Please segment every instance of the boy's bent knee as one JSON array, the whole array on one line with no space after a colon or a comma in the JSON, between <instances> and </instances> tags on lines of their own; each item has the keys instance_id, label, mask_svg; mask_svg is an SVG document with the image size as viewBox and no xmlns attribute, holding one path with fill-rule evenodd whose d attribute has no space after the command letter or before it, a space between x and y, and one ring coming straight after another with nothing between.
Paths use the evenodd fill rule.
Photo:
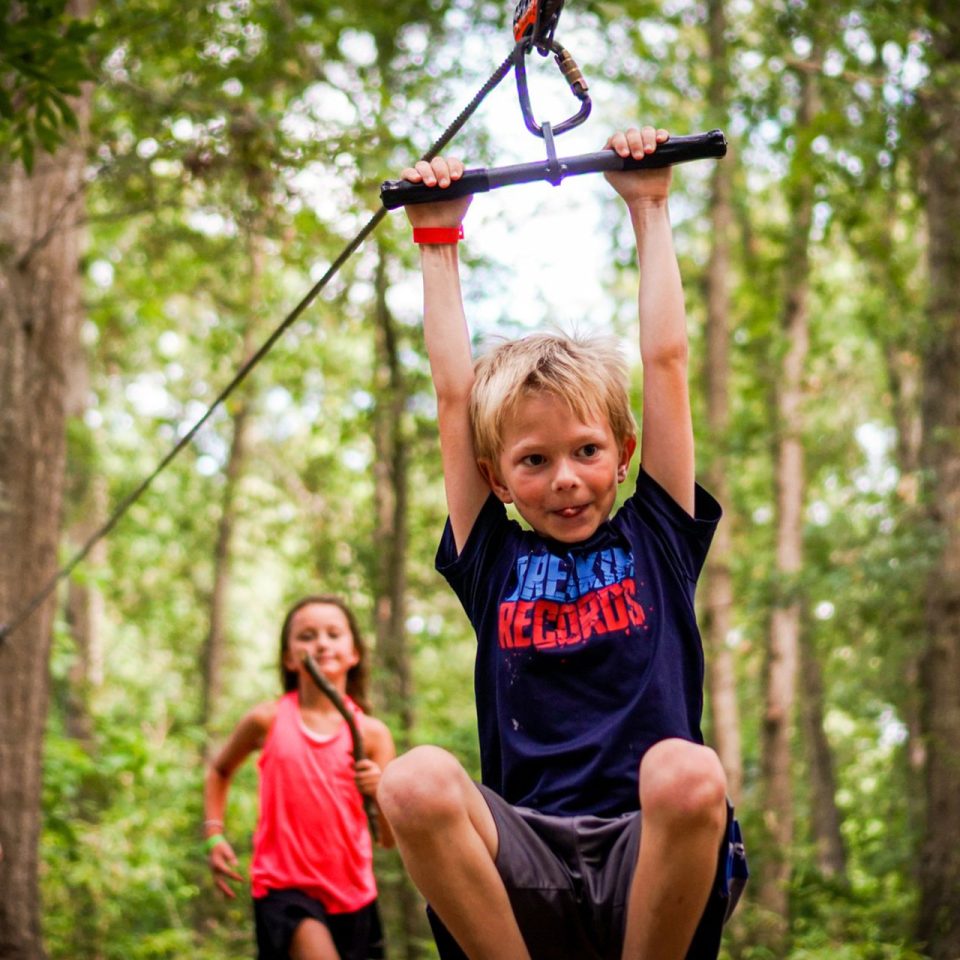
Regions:
<instances>
[{"instance_id":1,"label":"boy's bent knee","mask_svg":"<svg viewBox=\"0 0 960 960\"><path fill-rule=\"evenodd\" d=\"M463 792L464 781L470 782L464 770L452 755L438 747L420 746L397 758L384 769L377 794L378 802L391 825L400 831L435 826L437 822L462 813L465 808Z\"/></svg>"},{"instance_id":2,"label":"boy's bent knee","mask_svg":"<svg viewBox=\"0 0 960 960\"><path fill-rule=\"evenodd\" d=\"M670 739L655 744L642 759L640 771L640 801L645 820L655 819L662 822L673 823L689 828L693 826L714 827L719 831L726 823L726 777L716 752L707 747L677 739Z\"/></svg>"}]
</instances>

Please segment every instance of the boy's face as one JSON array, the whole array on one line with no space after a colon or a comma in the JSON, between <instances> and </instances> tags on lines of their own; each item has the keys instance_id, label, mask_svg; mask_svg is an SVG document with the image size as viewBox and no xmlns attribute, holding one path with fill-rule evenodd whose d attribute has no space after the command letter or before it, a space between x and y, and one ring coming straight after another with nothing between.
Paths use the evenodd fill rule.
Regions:
<instances>
[{"instance_id":1,"label":"boy's face","mask_svg":"<svg viewBox=\"0 0 960 960\"><path fill-rule=\"evenodd\" d=\"M503 503L514 503L522 517L540 534L562 542L571 543L587 539L609 516L615 500L617 485L625 479L628 464L636 445L633 437L621 449L605 417L581 422L562 399L547 392L524 397L504 429L502 450L496 463L482 460L480 466L494 493Z\"/></svg>"}]
</instances>

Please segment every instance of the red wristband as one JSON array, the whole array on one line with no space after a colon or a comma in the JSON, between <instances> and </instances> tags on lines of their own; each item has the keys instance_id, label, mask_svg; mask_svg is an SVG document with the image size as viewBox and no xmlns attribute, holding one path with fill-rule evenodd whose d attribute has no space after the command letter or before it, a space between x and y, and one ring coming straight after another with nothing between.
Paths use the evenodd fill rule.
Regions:
<instances>
[{"instance_id":1,"label":"red wristband","mask_svg":"<svg viewBox=\"0 0 960 960\"><path fill-rule=\"evenodd\" d=\"M464 237L462 225L455 227L414 227L413 232L413 242L419 244L443 244L456 243Z\"/></svg>"}]
</instances>

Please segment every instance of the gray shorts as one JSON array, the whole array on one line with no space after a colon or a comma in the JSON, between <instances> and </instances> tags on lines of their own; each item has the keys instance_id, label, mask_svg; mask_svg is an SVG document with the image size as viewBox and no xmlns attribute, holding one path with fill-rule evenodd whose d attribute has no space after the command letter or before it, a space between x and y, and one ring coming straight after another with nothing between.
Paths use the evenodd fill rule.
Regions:
<instances>
[{"instance_id":1,"label":"gray shorts","mask_svg":"<svg viewBox=\"0 0 960 960\"><path fill-rule=\"evenodd\" d=\"M629 896L639 848L642 816L638 812L611 819L588 816L564 817L546 815L528 808L512 806L491 790L478 784L496 824L499 842L496 866L504 882L516 920L533 960L620 960ZM735 904L727 883L729 844L725 838L718 860L718 877L686 960L714 960L718 953L723 923ZM431 910L430 920L442 959L457 960L465 956ZM732 808L728 818L728 827L733 827Z\"/></svg>"}]
</instances>

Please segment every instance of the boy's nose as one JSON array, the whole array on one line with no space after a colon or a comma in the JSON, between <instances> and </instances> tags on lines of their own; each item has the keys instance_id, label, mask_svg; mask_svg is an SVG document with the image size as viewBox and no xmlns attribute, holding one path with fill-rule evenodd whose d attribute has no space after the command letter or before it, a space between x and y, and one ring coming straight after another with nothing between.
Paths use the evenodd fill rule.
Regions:
<instances>
[{"instance_id":1,"label":"boy's nose","mask_svg":"<svg viewBox=\"0 0 960 960\"><path fill-rule=\"evenodd\" d=\"M553 485L555 489L566 489L576 485L578 482L578 476L570 463L566 460L561 460L558 464L553 479Z\"/></svg>"}]
</instances>

